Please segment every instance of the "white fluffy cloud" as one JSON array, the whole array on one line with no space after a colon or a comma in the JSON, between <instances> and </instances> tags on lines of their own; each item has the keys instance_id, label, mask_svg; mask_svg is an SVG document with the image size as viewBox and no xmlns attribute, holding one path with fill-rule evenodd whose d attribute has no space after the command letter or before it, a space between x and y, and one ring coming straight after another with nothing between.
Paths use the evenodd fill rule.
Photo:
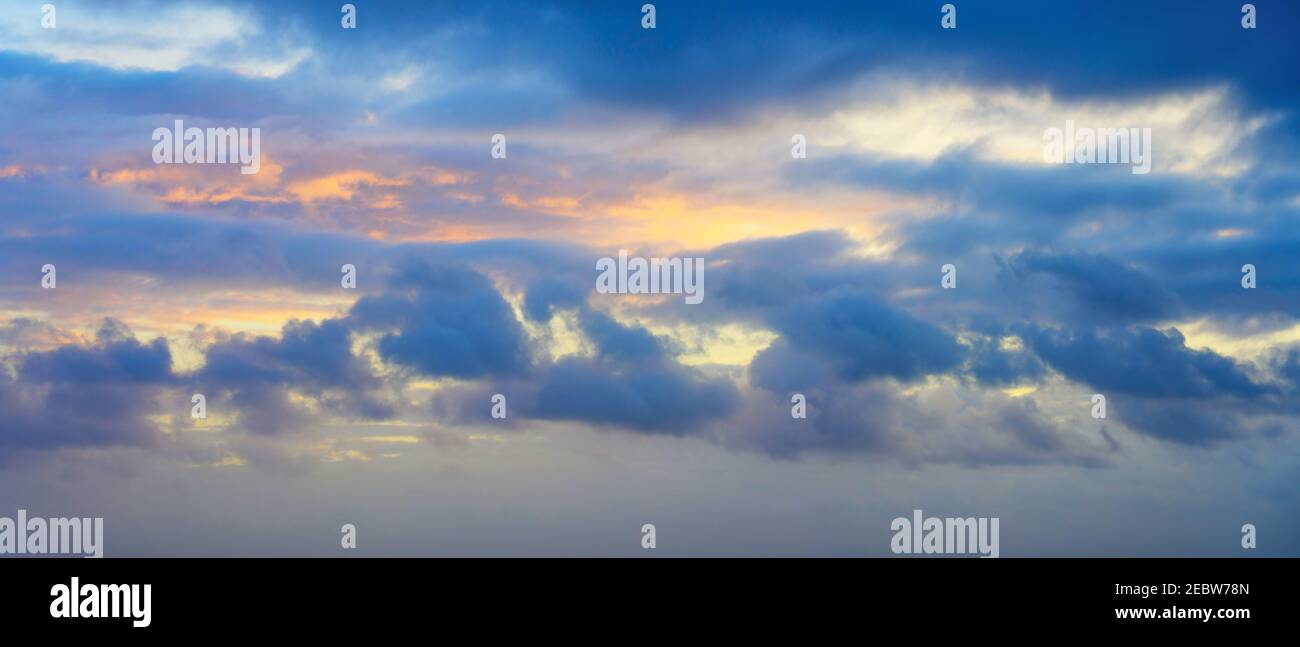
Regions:
<instances>
[{"instance_id":1,"label":"white fluffy cloud","mask_svg":"<svg viewBox=\"0 0 1300 647\"><path fill-rule=\"evenodd\" d=\"M189 4L152 3L125 5L66 1L55 3L57 24L55 29L43 29L40 5L10 3L0 24L0 50L45 56L60 62L87 62L115 69L139 69L157 71L172 71L199 64L222 67L250 76L279 77L312 55L311 47L267 32L256 15L245 10Z\"/></svg>"}]
</instances>

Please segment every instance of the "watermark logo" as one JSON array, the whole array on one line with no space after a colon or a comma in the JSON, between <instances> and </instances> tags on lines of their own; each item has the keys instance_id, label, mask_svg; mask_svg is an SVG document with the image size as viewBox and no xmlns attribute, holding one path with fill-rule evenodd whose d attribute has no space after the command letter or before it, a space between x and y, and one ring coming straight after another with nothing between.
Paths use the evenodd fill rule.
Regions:
<instances>
[{"instance_id":1,"label":"watermark logo","mask_svg":"<svg viewBox=\"0 0 1300 647\"><path fill-rule=\"evenodd\" d=\"M153 131L152 140L158 143L153 148L152 157L155 164L241 164L241 174L256 174L260 169L260 128L185 128L182 120L175 120L174 129L158 128Z\"/></svg>"},{"instance_id":2,"label":"watermark logo","mask_svg":"<svg viewBox=\"0 0 1300 647\"><path fill-rule=\"evenodd\" d=\"M893 519L890 527L895 533L891 541L891 551L896 554L977 554L983 557L999 558L999 518L952 518L924 517L921 509L914 509L912 518L900 517Z\"/></svg>"},{"instance_id":3,"label":"watermark logo","mask_svg":"<svg viewBox=\"0 0 1300 647\"><path fill-rule=\"evenodd\" d=\"M1151 167L1151 128L1103 128L1075 127L1074 120L1066 120L1064 129L1052 127L1044 130L1044 162L1056 164L1130 164L1132 174L1148 174Z\"/></svg>"},{"instance_id":4,"label":"watermark logo","mask_svg":"<svg viewBox=\"0 0 1300 647\"><path fill-rule=\"evenodd\" d=\"M1104 395L1100 394L1094 394L1091 398L1092 409L1091 410L1091 415L1093 419L1106 419L1106 399Z\"/></svg>"},{"instance_id":5,"label":"watermark logo","mask_svg":"<svg viewBox=\"0 0 1300 647\"><path fill-rule=\"evenodd\" d=\"M700 304L704 299L703 289L704 258L657 257L653 258L629 257L627 250L619 250L617 261L611 257L603 257L597 260L596 268L600 273L596 280L596 291L601 294L683 294L685 303L692 305Z\"/></svg>"},{"instance_id":6,"label":"watermark logo","mask_svg":"<svg viewBox=\"0 0 1300 647\"><path fill-rule=\"evenodd\" d=\"M41 554L59 554L80 555L91 558L101 558L103 554L103 518L56 518L28 517L26 509L18 509L16 518L0 517L0 554L34 555Z\"/></svg>"},{"instance_id":7,"label":"watermark logo","mask_svg":"<svg viewBox=\"0 0 1300 647\"><path fill-rule=\"evenodd\" d=\"M54 618L130 618L134 627L141 628L151 626L151 585L87 584L80 584L78 577L72 577L69 584L58 584L52 587L50 594L54 598L50 606L50 615Z\"/></svg>"}]
</instances>

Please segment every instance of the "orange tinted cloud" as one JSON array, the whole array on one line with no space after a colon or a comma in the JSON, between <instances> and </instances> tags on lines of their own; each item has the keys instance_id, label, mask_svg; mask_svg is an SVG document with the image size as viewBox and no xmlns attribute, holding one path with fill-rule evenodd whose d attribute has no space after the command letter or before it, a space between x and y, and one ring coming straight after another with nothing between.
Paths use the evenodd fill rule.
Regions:
<instances>
[{"instance_id":1,"label":"orange tinted cloud","mask_svg":"<svg viewBox=\"0 0 1300 647\"><path fill-rule=\"evenodd\" d=\"M351 200L362 186L395 187L404 187L410 185L407 180L399 178L386 178L369 170L353 169L288 184L287 190L296 196L301 203L310 203L327 200Z\"/></svg>"},{"instance_id":2,"label":"orange tinted cloud","mask_svg":"<svg viewBox=\"0 0 1300 647\"><path fill-rule=\"evenodd\" d=\"M35 175L43 175L46 170L44 166L25 167L13 164L0 168L0 179L11 178L23 178Z\"/></svg>"},{"instance_id":3,"label":"orange tinted cloud","mask_svg":"<svg viewBox=\"0 0 1300 647\"><path fill-rule=\"evenodd\" d=\"M263 204L298 204L309 207L320 202L366 200L365 206L376 209L399 209L404 205L398 192L388 191L377 196L371 195L370 188L403 189L419 185L444 186L463 184L469 180L468 176L436 167L420 167L392 177L366 169L347 169L285 182L283 178L284 166L264 155L261 172L250 175L213 172L202 165L177 164L90 170L90 181L103 186L125 186L150 192L159 200L170 205L219 205L235 201Z\"/></svg>"},{"instance_id":4,"label":"orange tinted cloud","mask_svg":"<svg viewBox=\"0 0 1300 647\"><path fill-rule=\"evenodd\" d=\"M233 169L220 169L228 172L213 172L204 165L166 164L141 167L126 167L107 169L91 168L88 179L101 186L119 186L142 190L154 194L157 199L169 205L215 205L235 201L258 203L283 203L291 200L278 191L279 180L284 167L264 154L261 170L258 174L244 175Z\"/></svg>"}]
</instances>

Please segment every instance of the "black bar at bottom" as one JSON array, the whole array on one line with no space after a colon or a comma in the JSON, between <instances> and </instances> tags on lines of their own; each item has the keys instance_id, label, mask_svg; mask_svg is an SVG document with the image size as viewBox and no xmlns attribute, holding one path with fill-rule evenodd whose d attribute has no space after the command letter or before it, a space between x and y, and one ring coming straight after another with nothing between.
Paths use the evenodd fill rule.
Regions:
<instances>
[{"instance_id":1,"label":"black bar at bottom","mask_svg":"<svg viewBox=\"0 0 1300 647\"><path fill-rule=\"evenodd\" d=\"M436 640L451 640L465 630L483 637L564 638L579 633L617 637L679 639L704 632L736 637L788 630L792 636L874 635L881 628L905 629L933 639L997 631L1016 636L1034 627L1115 635L1205 632L1242 637L1295 629L1297 560L1289 559L511 559L6 559L0 560L0 614L8 628L37 630L50 637L71 633L121 634L128 638L181 637L234 637L269 634L302 636L410 632ZM142 599L118 618L53 617L71 606L73 577L78 585L77 605L104 603L105 588L85 585L149 585L148 626L143 628ZM107 616L123 589L108 589ZM69 591L66 604L58 605L63 585ZM87 603L85 593L97 594L97 603Z\"/></svg>"}]
</instances>

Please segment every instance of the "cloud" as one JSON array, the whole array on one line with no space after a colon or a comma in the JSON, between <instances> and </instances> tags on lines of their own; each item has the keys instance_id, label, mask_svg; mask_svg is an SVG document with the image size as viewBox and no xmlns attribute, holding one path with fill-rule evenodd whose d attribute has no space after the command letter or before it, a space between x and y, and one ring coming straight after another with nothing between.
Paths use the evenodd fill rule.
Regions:
<instances>
[{"instance_id":1,"label":"cloud","mask_svg":"<svg viewBox=\"0 0 1300 647\"><path fill-rule=\"evenodd\" d=\"M74 383L92 384L153 385L167 384L173 381L170 352L164 339L156 339L148 344L142 344L129 336L129 331L119 321L106 320L98 335L98 345L94 347L65 346L52 350L28 354L22 358L19 372L24 378L36 381L65 384Z\"/></svg>"},{"instance_id":2,"label":"cloud","mask_svg":"<svg viewBox=\"0 0 1300 647\"><path fill-rule=\"evenodd\" d=\"M524 310L528 317L536 321L548 321L556 308L577 308L584 305L591 289L586 282L575 276L563 279L546 276L537 278L526 288Z\"/></svg>"},{"instance_id":3,"label":"cloud","mask_svg":"<svg viewBox=\"0 0 1300 647\"><path fill-rule=\"evenodd\" d=\"M161 411L157 400L165 388L177 383L170 367L170 354L166 343L159 338L147 344L136 341L118 321L106 320L96 342L88 346L62 346L54 350L28 353L18 361L16 376L0 372L0 459L8 459L16 452L66 447L123 445L148 446L158 442L159 429L149 417Z\"/></svg>"},{"instance_id":4,"label":"cloud","mask_svg":"<svg viewBox=\"0 0 1300 647\"><path fill-rule=\"evenodd\" d=\"M265 383L306 382L321 386L346 386L363 385L371 378L367 369L350 351L350 330L339 320L330 320L320 323L294 320L286 324L279 339L241 335L208 346L201 378L228 382Z\"/></svg>"},{"instance_id":5,"label":"cloud","mask_svg":"<svg viewBox=\"0 0 1300 647\"><path fill-rule=\"evenodd\" d=\"M1119 4L1071 3L1075 27L1118 38L1104 53L1028 27L1041 17L1011 6L964 12L960 31L940 33L935 10L908 2L795 8L775 1L731 7L671 2L659 4L660 30L640 30L637 12L613 6L577 11L561 3L418 3L365 7L355 33L337 29L337 16L305 1L264 6L138 3L120 9L61 4L59 34L41 33L26 19L0 58L1 115L32 127L0 134L0 200L12 214L0 228L0 270L22 278L47 261L60 265L60 290L48 295L19 280L0 291L4 304L32 321L60 321L60 331L14 328L15 368L27 407L43 385L116 382L145 394L179 384L212 390L214 409L238 415L234 428L262 435L336 421L425 422L424 390L433 383L432 414L485 411L483 395L509 391L514 426L545 420L730 441L774 455L839 454L967 464L1098 464L1094 434L1079 432L1052 389L1085 385L1108 393L1123 430L1205 445L1286 427L1289 362L1276 365L1277 385L1231 352L1188 348L1181 334L1157 329L1195 321L1216 330L1258 317L1283 330L1296 318L1295 235L1294 88L1278 82L1294 48L1272 31L1246 35L1166 7L1121 7L1127 16L1172 27L1153 35L1107 18ZM706 301L697 307L592 294L592 261L618 242L707 258ZM149 167L147 133L173 117L266 128L267 173L248 180L199 168ZM1139 178L1118 167L1048 167L1033 159L1042 129L1065 118L1157 127L1157 172ZM178 375L158 358L169 343L79 339L86 317L118 311L151 334L208 318L239 330L199 343ZM1280 63L1268 71L1215 59L1194 46L1208 37ZM782 426L794 390L817 397L816 415L805 428ZM486 138L501 130L511 139L509 160L490 160ZM809 159L788 158L789 131L812 134ZM1190 46L1191 56L1136 69L1131 61ZM208 19L182 43L155 26ZM939 290L937 268L949 262L961 268L958 290ZM1238 268L1247 261L1260 267L1260 288L1240 290ZM357 292L337 287L342 263L361 268ZM1208 406L1200 427L1164 411ZM736 330L745 342L718 354L719 339ZM1010 400L998 391L1009 386L1040 389Z\"/></svg>"},{"instance_id":6,"label":"cloud","mask_svg":"<svg viewBox=\"0 0 1300 647\"><path fill-rule=\"evenodd\" d=\"M818 354L828 359L841 379L854 382L884 376L906 381L952 369L962 361L962 348L951 336L932 324L912 317L866 292L831 293L822 299L798 301L773 313L770 317L774 329L784 337L792 347Z\"/></svg>"},{"instance_id":7,"label":"cloud","mask_svg":"<svg viewBox=\"0 0 1300 647\"><path fill-rule=\"evenodd\" d=\"M1258 398L1275 392L1275 387L1253 381L1242 366L1233 360L1210 351L1187 348L1182 334L1177 329L1159 330L1138 327L1101 330L1026 329L1022 333L1028 346L1046 363L1069 378L1089 385L1101 391L1148 397L1206 397L1225 396L1246 399Z\"/></svg>"},{"instance_id":8,"label":"cloud","mask_svg":"<svg viewBox=\"0 0 1300 647\"><path fill-rule=\"evenodd\" d=\"M541 380L535 403L524 411L526 415L545 420L567 420L669 435L683 435L694 432L706 421L728 418L738 403L736 388L727 378L708 378L696 370L672 364L654 363L621 370L614 364L577 358L564 358L550 366Z\"/></svg>"},{"instance_id":9,"label":"cloud","mask_svg":"<svg viewBox=\"0 0 1300 647\"><path fill-rule=\"evenodd\" d=\"M1103 435L1086 435L1057 424L1028 399L1012 399L994 393L970 391L949 382L931 390L907 393L891 382L872 382L854 385L832 384L806 390L807 419L791 418L789 398L776 399L750 392L731 423L711 427L721 443L729 447L760 452L781 459L796 459L816 454L836 456L895 460L912 465L925 463L954 464L972 467L1056 464L1096 467L1108 465L1114 450Z\"/></svg>"},{"instance_id":10,"label":"cloud","mask_svg":"<svg viewBox=\"0 0 1300 647\"><path fill-rule=\"evenodd\" d=\"M1023 329L1020 334L1045 363L1069 379L1089 386L1107 398L1107 415L1135 430L1172 443L1207 446L1234 439L1274 436L1293 424L1294 406L1288 404L1279 384L1255 380L1252 368L1209 350L1187 348L1183 335L1176 329L1159 330L1134 327L1092 330Z\"/></svg>"},{"instance_id":11,"label":"cloud","mask_svg":"<svg viewBox=\"0 0 1300 647\"><path fill-rule=\"evenodd\" d=\"M827 357L793 348L787 340L779 338L770 345L755 355L747 367L747 375L750 383L776 394L788 394L831 383L836 380L834 368Z\"/></svg>"},{"instance_id":12,"label":"cloud","mask_svg":"<svg viewBox=\"0 0 1300 647\"><path fill-rule=\"evenodd\" d=\"M471 379L494 375L512 375L528 371L531 361L523 329L510 307L487 277L463 266L441 266L429 264L408 264L391 280L386 294L362 297L351 309L350 317L361 330L381 332L377 347L381 358L427 375Z\"/></svg>"},{"instance_id":13,"label":"cloud","mask_svg":"<svg viewBox=\"0 0 1300 647\"><path fill-rule=\"evenodd\" d=\"M332 319L318 323L307 321L291 321L285 325L278 339L240 334L208 346L204 354L204 365L189 380L195 388L219 401L228 399L239 412L240 427L253 433L272 434L297 428L323 414L350 420L388 419L396 414L395 408L377 393L380 382L365 359L352 352L352 331L343 319ZM311 411L294 404L290 394L308 395L320 410Z\"/></svg>"},{"instance_id":14,"label":"cloud","mask_svg":"<svg viewBox=\"0 0 1300 647\"><path fill-rule=\"evenodd\" d=\"M424 53L424 60L449 60L469 77L541 79L586 104L614 105L639 114L661 115L681 123L726 123L754 113L830 103L864 76L899 71L936 82L1042 91L1067 101L1126 100L1149 95L1226 85L1252 107L1295 106L1296 90L1276 81L1298 71L1285 31L1242 30L1235 12L1213 21L1162 2L1135 7L1116 0L1100 2L1068 1L1059 10L1072 18L1064 29L1071 34L1105 34L1110 45L1103 52L1081 47L1057 30L1041 30L1042 14L1014 5L982 7L962 15L959 29L940 33L936 8L900 0L862 5L830 3L808 8L774 0L748 3L743 11L724 5L671 0L655 4L662 19L657 30L641 30L638 13L617 5L575 9L562 3L409 5L368 8L370 20L385 22L384 32L321 30L319 55L341 64L357 61L356 49L386 47L401 53L398 68L420 61L411 54ZM1297 10L1286 2L1267 7L1277 24L1294 24ZM284 3L266 12L280 19L302 13L311 5ZM355 73L381 79L393 71L355 62ZM1275 65L1239 66L1240 56L1275 61ZM1121 12L1132 19L1120 25L1111 18ZM1138 60L1155 62L1138 70L1132 63ZM1217 43L1222 52L1203 47L1205 42Z\"/></svg>"},{"instance_id":15,"label":"cloud","mask_svg":"<svg viewBox=\"0 0 1300 647\"><path fill-rule=\"evenodd\" d=\"M586 336L596 345L598 353L601 357L624 363L653 362L665 359L667 352L664 346L664 341L643 328L621 324L612 317L600 311L584 310L579 316L579 324Z\"/></svg>"},{"instance_id":16,"label":"cloud","mask_svg":"<svg viewBox=\"0 0 1300 647\"><path fill-rule=\"evenodd\" d=\"M251 76L279 77L312 54L309 46L292 44L281 34L267 33L258 17L250 11L191 3L180 4L153 2L107 5L66 0L56 5L57 28L42 29L41 14L32 10L29 15L20 15L18 6L11 6L6 20L0 23L0 49L46 56L60 62L83 61L110 68L172 71L216 61L218 65Z\"/></svg>"},{"instance_id":17,"label":"cloud","mask_svg":"<svg viewBox=\"0 0 1300 647\"><path fill-rule=\"evenodd\" d=\"M1056 282L1055 288L1072 296L1073 307L1061 316L1072 321L1087 319L1106 324L1167 321L1179 316L1183 309L1179 298L1162 283L1140 269L1100 254L1078 253L1059 253L1025 250L1006 259L1005 265L1019 290L1033 289L1031 280L1036 276L1048 276Z\"/></svg>"},{"instance_id":18,"label":"cloud","mask_svg":"<svg viewBox=\"0 0 1300 647\"><path fill-rule=\"evenodd\" d=\"M995 333L991 335L970 335L964 340L969 346L968 356L969 362L965 369L978 383L996 387L1003 387L1026 383L1033 383L1042 379L1048 371L1040 359L1025 348L1018 337Z\"/></svg>"}]
</instances>

